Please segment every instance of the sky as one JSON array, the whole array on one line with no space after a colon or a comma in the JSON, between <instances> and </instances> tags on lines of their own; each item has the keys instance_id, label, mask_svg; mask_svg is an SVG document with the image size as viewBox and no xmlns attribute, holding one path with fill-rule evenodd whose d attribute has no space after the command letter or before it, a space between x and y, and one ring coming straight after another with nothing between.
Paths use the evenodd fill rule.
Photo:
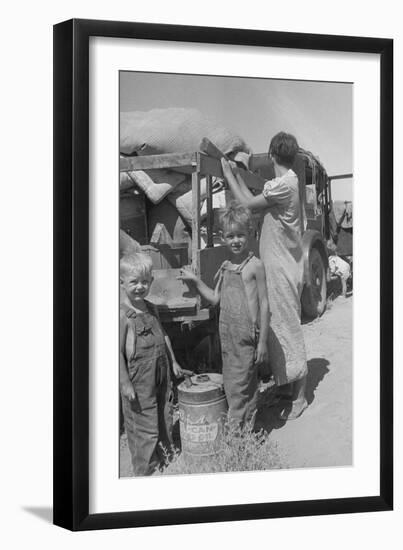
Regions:
<instances>
[{"instance_id":1,"label":"sky","mask_svg":"<svg viewBox=\"0 0 403 550\"><path fill-rule=\"evenodd\" d=\"M352 127L352 103L353 85L349 83L339 83L210 76L130 72L120 72L120 111L147 111L154 108L177 107L188 107L195 108L241 136L256 154L266 152L272 136L279 131L286 131L295 135L301 147L309 150L322 161L329 176L353 172ZM352 179L334 181L332 185L333 200L352 200Z\"/></svg>"}]
</instances>

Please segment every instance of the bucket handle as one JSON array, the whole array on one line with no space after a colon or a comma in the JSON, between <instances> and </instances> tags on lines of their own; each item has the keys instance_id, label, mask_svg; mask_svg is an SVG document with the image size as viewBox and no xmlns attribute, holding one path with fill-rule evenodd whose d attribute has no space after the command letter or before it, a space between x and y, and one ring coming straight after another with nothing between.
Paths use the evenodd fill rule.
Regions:
<instances>
[{"instance_id":1,"label":"bucket handle","mask_svg":"<svg viewBox=\"0 0 403 550\"><path fill-rule=\"evenodd\" d=\"M209 378L208 374L200 374L195 377L195 382L198 383L202 383L211 381L210 376Z\"/></svg>"},{"instance_id":2,"label":"bucket handle","mask_svg":"<svg viewBox=\"0 0 403 550\"><path fill-rule=\"evenodd\" d=\"M193 382L190 374L185 374L184 376L185 380L185 384L188 388L199 383L201 383L211 381L210 377L208 375L204 374L199 375L195 376Z\"/></svg>"},{"instance_id":3,"label":"bucket handle","mask_svg":"<svg viewBox=\"0 0 403 550\"><path fill-rule=\"evenodd\" d=\"M196 385L199 383L201 383L210 382L210 383L218 388L222 388L222 384L217 383L212 380L208 375L209 374L200 374L195 377L195 379L191 382Z\"/></svg>"}]
</instances>

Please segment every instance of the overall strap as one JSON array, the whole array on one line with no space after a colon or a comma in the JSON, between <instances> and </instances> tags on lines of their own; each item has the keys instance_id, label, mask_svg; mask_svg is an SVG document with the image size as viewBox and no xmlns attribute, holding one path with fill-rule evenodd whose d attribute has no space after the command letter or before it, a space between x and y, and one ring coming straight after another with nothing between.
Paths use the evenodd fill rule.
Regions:
<instances>
[{"instance_id":1,"label":"overall strap","mask_svg":"<svg viewBox=\"0 0 403 550\"><path fill-rule=\"evenodd\" d=\"M134 309L129 306L126 304L121 302L120 305L120 307L124 312L127 318L135 318L137 315Z\"/></svg>"},{"instance_id":2,"label":"overall strap","mask_svg":"<svg viewBox=\"0 0 403 550\"><path fill-rule=\"evenodd\" d=\"M147 312L158 319L159 319L159 314L157 306L153 303L147 300L144 300L146 304L147 308Z\"/></svg>"},{"instance_id":3,"label":"overall strap","mask_svg":"<svg viewBox=\"0 0 403 550\"><path fill-rule=\"evenodd\" d=\"M254 255L254 252L252 251L250 251L246 259L239 265L235 271L236 272L242 272L242 271L246 265L251 259Z\"/></svg>"},{"instance_id":4,"label":"overall strap","mask_svg":"<svg viewBox=\"0 0 403 550\"><path fill-rule=\"evenodd\" d=\"M225 260L221 265L214 276L213 280L215 281L213 282L217 282L222 275L223 270L225 269L228 263L228 260Z\"/></svg>"},{"instance_id":5,"label":"overall strap","mask_svg":"<svg viewBox=\"0 0 403 550\"><path fill-rule=\"evenodd\" d=\"M165 344L165 339L164 330L161 323L159 314L157 306L153 303L149 301L145 300L145 301L147 308L147 312L149 315L151 319L151 323L154 328L155 334L159 334L161 336Z\"/></svg>"},{"instance_id":6,"label":"overall strap","mask_svg":"<svg viewBox=\"0 0 403 550\"><path fill-rule=\"evenodd\" d=\"M130 357L128 357L128 361L131 361L134 357L136 352L137 336L135 328L135 320L137 315L134 309L124 303L120 303L120 307L125 314L127 318L128 322L128 331L130 328L133 340L133 348L130 354ZM126 337L127 339L127 334Z\"/></svg>"}]
</instances>

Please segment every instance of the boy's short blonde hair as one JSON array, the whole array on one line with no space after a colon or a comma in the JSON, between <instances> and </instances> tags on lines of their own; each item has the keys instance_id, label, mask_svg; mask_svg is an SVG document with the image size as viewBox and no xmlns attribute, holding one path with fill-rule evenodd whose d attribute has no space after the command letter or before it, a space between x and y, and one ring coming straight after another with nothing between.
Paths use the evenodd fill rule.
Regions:
<instances>
[{"instance_id":1,"label":"boy's short blonde hair","mask_svg":"<svg viewBox=\"0 0 403 550\"><path fill-rule=\"evenodd\" d=\"M142 276L152 276L152 260L150 256L144 253L132 253L134 254L124 255L120 260L120 273L123 274L129 272L134 272Z\"/></svg>"},{"instance_id":2,"label":"boy's short blonde hair","mask_svg":"<svg viewBox=\"0 0 403 550\"><path fill-rule=\"evenodd\" d=\"M238 225L246 228L250 233L253 228L252 215L250 209L235 201L232 201L225 210L222 214L220 218L220 223L223 233L233 225Z\"/></svg>"}]
</instances>

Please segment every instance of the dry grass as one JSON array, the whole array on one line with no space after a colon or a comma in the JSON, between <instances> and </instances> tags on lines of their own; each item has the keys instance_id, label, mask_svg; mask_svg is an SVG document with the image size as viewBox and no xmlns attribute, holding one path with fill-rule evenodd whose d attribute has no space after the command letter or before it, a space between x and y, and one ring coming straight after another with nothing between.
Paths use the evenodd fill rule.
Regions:
<instances>
[{"instance_id":1,"label":"dry grass","mask_svg":"<svg viewBox=\"0 0 403 550\"><path fill-rule=\"evenodd\" d=\"M173 457L166 461L166 466L163 472L164 475L229 472L252 471L275 469L287 467L284 459L280 454L277 447L269 438L268 434L262 430L255 433L249 424L241 428L235 424L227 421L224 426L223 433L216 452L209 456L198 457L181 453L176 449Z\"/></svg>"}]
</instances>

